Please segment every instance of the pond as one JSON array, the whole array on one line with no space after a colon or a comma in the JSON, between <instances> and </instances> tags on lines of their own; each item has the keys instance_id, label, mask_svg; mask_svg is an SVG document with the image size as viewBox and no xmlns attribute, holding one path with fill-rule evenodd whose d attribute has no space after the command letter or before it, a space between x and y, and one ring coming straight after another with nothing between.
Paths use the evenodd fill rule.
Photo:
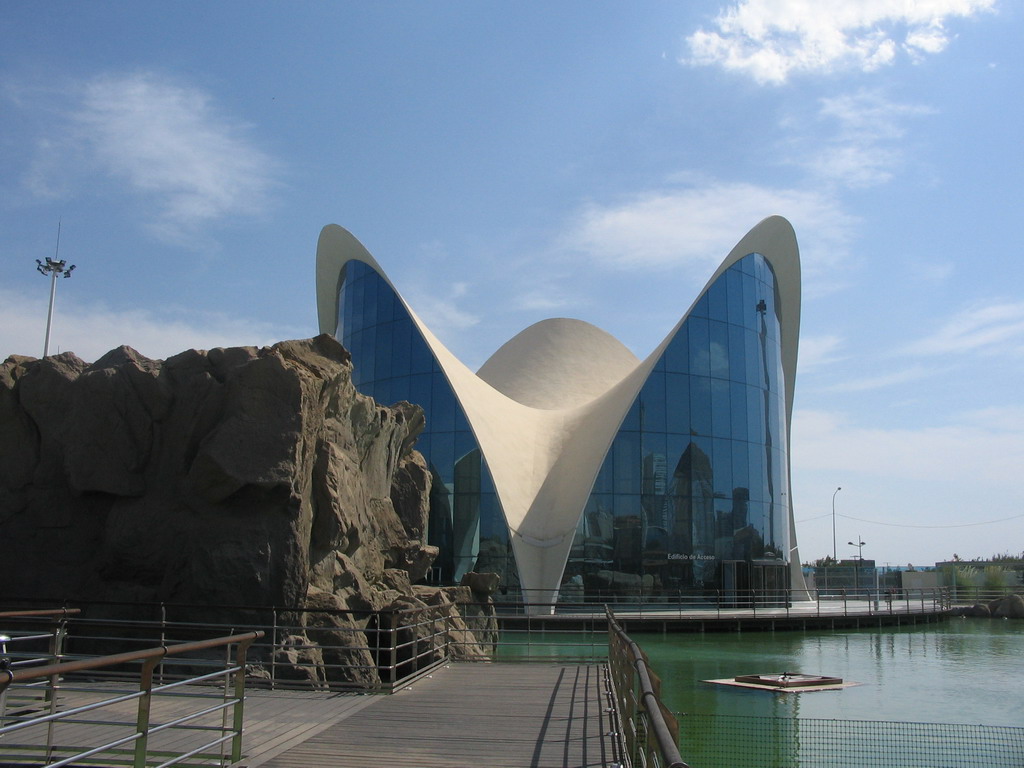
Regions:
<instances>
[{"instance_id":1,"label":"pond","mask_svg":"<svg viewBox=\"0 0 1024 768\"><path fill-rule=\"evenodd\" d=\"M1024 654L1024 621L954 618L937 624L836 631L706 634L637 634L633 637L649 656L654 670L662 678L664 702L672 711L800 717L958 723L1024 725L1024 676L1020 673ZM859 685L839 690L792 694L711 685L700 681L741 675L784 672L834 676Z\"/></svg>"},{"instance_id":2,"label":"pond","mask_svg":"<svg viewBox=\"0 0 1024 768\"><path fill-rule=\"evenodd\" d=\"M679 715L682 755L695 766L796 765L924 766L947 765L1024 765L1024 688L1020 671L1024 652L1024 621L955 618L938 624L837 631L709 634L634 634L663 683L662 696L668 708ZM833 676L858 685L841 689L798 693L748 689L705 683L709 679L731 679L738 675L786 672ZM969 724L968 729L905 724ZM1013 727L980 729L976 725Z\"/></svg>"}]
</instances>

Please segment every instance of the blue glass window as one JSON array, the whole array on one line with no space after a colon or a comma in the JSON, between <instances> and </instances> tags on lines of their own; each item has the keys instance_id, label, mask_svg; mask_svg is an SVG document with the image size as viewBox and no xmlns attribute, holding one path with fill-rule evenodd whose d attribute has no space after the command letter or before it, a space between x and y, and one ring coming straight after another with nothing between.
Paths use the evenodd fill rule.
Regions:
<instances>
[{"instance_id":1,"label":"blue glass window","mask_svg":"<svg viewBox=\"0 0 1024 768\"><path fill-rule=\"evenodd\" d=\"M442 549L432 573L438 583L457 583L462 573L477 568L498 573L506 587L518 585L518 575L508 542L507 530L489 473L456 399L429 349L389 285L366 263L351 260L341 270L337 335L353 356L353 382L360 391L384 403L405 400L420 405L425 411L426 425L415 446L426 458L436 481L431 496L429 541ZM456 460L462 461L456 473Z\"/></svg>"},{"instance_id":2,"label":"blue glass window","mask_svg":"<svg viewBox=\"0 0 1024 768\"><path fill-rule=\"evenodd\" d=\"M774 275L761 255L750 254L725 271L701 297L668 344L629 411L606 456L586 508L588 520L596 519L597 509L614 509L615 523L609 544L614 563L587 560L586 532L593 536L593 525L581 523L567 573L576 576L604 568L641 576L653 591L701 587L720 588L724 561L747 563L766 557L788 558L788 522L786 500L785 418ZM669 561L669 552L684 556Z\"/></svg>"}]
</instances>

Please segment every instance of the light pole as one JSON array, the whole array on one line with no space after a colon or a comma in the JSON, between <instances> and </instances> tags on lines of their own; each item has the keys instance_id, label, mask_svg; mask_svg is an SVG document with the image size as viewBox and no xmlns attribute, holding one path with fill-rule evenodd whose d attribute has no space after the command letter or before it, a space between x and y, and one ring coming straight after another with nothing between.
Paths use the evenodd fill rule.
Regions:
<instances>
[{"instance_id":1,"label":"light pole","mask_svg":"<svg viewBox=\"0 0 1024 768\"><path fill-rule=\"evenodd\" d=\"M68 278L77 265L67 266L66 261L56 259L59 249L60 225L58 225L57 250L53 259L46 258L45 263L36 258L37 269L42 275L51 277L51 284L43 358L48 357L48 352L52 322L52 317L55 299L56 279L58 275Z\"/></svg>"},{"instance_id":2,"label":"light pole","mask_svg":"<svg viewBox=\"0 0 1024 768\"><path fill-rule=\"evenodd\" d=\"M835 509L835 499L836 495L842 488L838 486L836 490L833 494L832 501L832 522L833 544L833 559L837 564L836 534Z\"/></svg>"},{"instance_id":3,"label":"light pole","mask_svg":"<svg viewBox=\"0 0 1024 768\"><path fill-rule=\"evenodd\" d=\"M859 590L859 569L863 561L862 553L862 549L865 543L858 534L858 541L856 542L849 541L847 544L858 547L858 554L857 558L859 564L855 566L855 590Z\"/></svg>"}]
</instances>

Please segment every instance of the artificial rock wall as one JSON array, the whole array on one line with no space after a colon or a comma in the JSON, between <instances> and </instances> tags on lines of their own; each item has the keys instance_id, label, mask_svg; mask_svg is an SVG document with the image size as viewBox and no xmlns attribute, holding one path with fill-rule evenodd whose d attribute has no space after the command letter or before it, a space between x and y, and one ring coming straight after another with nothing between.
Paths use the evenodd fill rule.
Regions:
<instances>
[{"instance_id":1,"label":"artificial rock wall","mask_svg":"<svg viewBox=\"0 0 1024 768\"><path fill-rule=\"evenodd\" d=\"M69 352L39 360L14 355L0 366L0 581L2 596L34 599L293 606L381 609L415 593L410 585L423 577L437 552L424 542L430 479L422 457L411 448L424 421L420 408L404 403L384 408L353 390L348 352L328 335L282 343L266 348L190 350L163 361L147 359L128 347L117 348L90 365Z\"/></svg>"}]
</instances>

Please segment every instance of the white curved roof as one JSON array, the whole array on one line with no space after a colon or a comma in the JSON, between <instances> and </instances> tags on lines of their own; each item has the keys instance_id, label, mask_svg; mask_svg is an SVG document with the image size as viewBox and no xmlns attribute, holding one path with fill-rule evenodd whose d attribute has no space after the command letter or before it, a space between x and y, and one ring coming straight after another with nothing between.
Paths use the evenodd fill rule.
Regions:
<instances>
[{"instance_id":1,"label":"white curved roof","mask_svg":"<svg viewBox=\"0 0 1024 768\"><path fill-rule=\"evenodd\" d=\"M477 376L499 391L522 404L541 409L561 409L584 404L606 391L635 368L639 361L628 348L608 333L584 321L557 317L539 322L522 331L497 350L477 372Z\"/></svg>"},{"instance_id":2,"label":"white curved roof","mask_svg":"<svg viewBox=\"0 0 1024 768\"><path fill-rule=\"evenodd\" d=\"M544 321L528 328L501 347L475 375L430 332L397 291L395 293L433 353L459 401L490 470L510 532L523 590L537 602L554 602L579 518L604 458L624 416L668 344L682 326L693 304L656 349L642 361L607 333L583 321L564 319ZM774 267L778 287L788 455L800 312L800 268L795 234L788 221L775 215L762 221L740 240L695 298L694 303L726 269L750 253L761 253ZM320 332L336 332L339 284L342 267L350 260L364 261L394 288L368 251L346 229L330 224L321 231L317 251L317 297ZM796 542L791 503L788 499L791 542ZM799 558L794 546L790 560L799 575Z\"/></svg>"}]
</instances>

